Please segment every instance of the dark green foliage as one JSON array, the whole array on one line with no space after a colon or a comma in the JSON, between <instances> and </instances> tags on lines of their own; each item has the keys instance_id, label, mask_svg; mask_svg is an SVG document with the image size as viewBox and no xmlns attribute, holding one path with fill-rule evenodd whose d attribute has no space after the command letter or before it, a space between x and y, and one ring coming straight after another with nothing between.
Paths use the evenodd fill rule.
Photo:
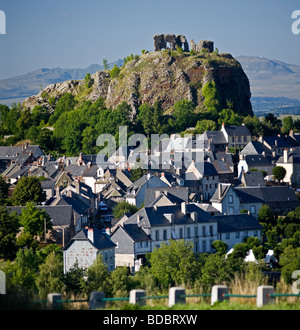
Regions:
<instances>
[{"instance_id":1,"label":"dark green foliage","mask_svg":"<svg viewBox=\"0 0 300 330\"><path fill-rule=\"evenodd\" d=\"M284 167L280 166L275 166L272 171L272 173L275 179L279 181L280 183L282 179L283 180L286 174L286 169Z\"/></svg>"},{"instance_id":2,"label":"dark green foliage","mask_svg":"<svg viewBox=\"0 0 300 330\"><path fill-rule=\"evenodd\" d=\"M35 177L21 177L18 181L17 185L13 192L11 200L13 204L13 205L20 206L24 205L28 202L32 202L36 204L41 203L45 201L46 197L45 193L42 188L39 180Z\"/></svg>"},{"instance_id":3,"label":"dark green foliage","mask_svg":"<svg viewBox=\"0 0 300 330\"><path fill-rule=\"evenodd\" d=\"M131 215L137 212L138 210L138 208L134 205L132 205L124 201L123 202L119 202L113 209L113 213L115 218L119 218L123 216L125 214L130 213Z\"/></svg>"},{"instance_id":4,"label":"dark green foliage","mask_svg":"<svg viewBox=\"0 0 300 330\"><path fill-rule=\"evenodd\" d=\"M119 75L120 71L120 69L115 63L114 67L110 70L110 76L111 78L115 78Z\"/></svg>"}]
</instances>

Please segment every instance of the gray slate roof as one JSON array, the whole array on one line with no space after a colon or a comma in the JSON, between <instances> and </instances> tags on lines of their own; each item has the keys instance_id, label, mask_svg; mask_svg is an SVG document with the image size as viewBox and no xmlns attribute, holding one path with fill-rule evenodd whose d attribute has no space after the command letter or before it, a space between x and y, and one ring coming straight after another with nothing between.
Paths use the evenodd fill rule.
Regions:
<instances>
[{"instance_id":1,"label":"gray slate roof","mask_svg":"<svg viewBox=\"0 0 300 330\"><path fill-rule=\"evenodd\" d=\"M263 228L262 227L257 219L250 215L246 214L239 214L235 215L217 216L214 218L217 220L218 224L218 232L222 233L229 232L243 231L252 230L260 230Z\"/></svg>"}]
</instances>

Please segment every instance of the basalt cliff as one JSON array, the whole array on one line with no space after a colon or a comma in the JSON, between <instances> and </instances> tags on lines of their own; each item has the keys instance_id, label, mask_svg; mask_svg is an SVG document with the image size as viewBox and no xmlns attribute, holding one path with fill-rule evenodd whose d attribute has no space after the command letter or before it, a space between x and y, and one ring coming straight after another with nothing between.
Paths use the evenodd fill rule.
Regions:
<instances>
[{"instance_id":1,"label":"basalt cliff","mask_svg":"<svg viewBox=\"0 0 300 330\"><path fill-rule=\"evenodd\" d=\"M213 43L209 41L200 41L198 45L191 41L191 52L184 36L177 36L169 39L169 35L154 36L154 52L143 51L143 55L135 56L119 69L116 75L112 75L109 70L97 72L91 76L91 83L87 87L86 80L72 80L50 85L43 89L40 93L25 100L22 106L32 109L37 105L41 105L47 108L49 112L55 111L51 104L64 94L69 93L73 94L78 101L89 100L93 102L100 97L104 98L107 107L113 109L124 100L136 111L140 105L146 102L152 104L159 100L166 113L170 113L175 102L184 99L190 100L200 107L204 107L205 99L202 92L205 85L210 82L214 82L219 95L219 102L223 108L227 108L227 101L232 101L234 112L245 115L253 114L250 99L251 95L249 81L240 64L233 56L227 53L221 54L213 50Z\"/></svg>"}]
</instances>

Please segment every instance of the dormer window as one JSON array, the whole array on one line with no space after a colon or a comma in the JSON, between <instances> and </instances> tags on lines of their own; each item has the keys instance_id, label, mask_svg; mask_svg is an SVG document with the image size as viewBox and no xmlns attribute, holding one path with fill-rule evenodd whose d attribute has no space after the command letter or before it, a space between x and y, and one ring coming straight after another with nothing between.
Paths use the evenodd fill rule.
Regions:
<instances>
[{"instance_id":1,"label":"dormer window","mask_svg":"<svg viewBox=\"0 0 300 330\"><path fill-rule=\"evenodd\" d=\"M99 177L103 177L104 175L104 170L102 168L98 168L97 172L97 176Z\"/></svg>"}]
</instances>

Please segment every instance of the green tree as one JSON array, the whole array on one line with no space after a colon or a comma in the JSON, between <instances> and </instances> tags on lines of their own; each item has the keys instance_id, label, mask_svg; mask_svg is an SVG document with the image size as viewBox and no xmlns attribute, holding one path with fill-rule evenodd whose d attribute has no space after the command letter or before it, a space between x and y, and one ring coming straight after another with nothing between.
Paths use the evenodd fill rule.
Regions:
<instances>
[{"instance_id":1,"label":"green tree","mask_svg":"<svg viewBox=\"0 0 300 330\"><path fill-rule=\"evenodd\" d=\"M39 180L35 177L21 177L18 181L16 187L13 192L12 197L12 201L13 205L20 206L24 205L28 202L32 202L36 204L41 203L46 200L46 195L42 188Z\"/></svg>"},{"instance_id":2,"label":"green tree","mask_svg":"<svg viewBox=\"0 0 300 330\"><path fill-rule=\"evenodd\" d=\"M103 64L104 70L109 70L109 67L107 59L103 59Z\"/></svg>"},{"instance_id":3,"label":"green tree","mask_svg":"<svg viewBox=\"0 0 300 330\"><path fill-rule=\"evenodd\" d=\"M0 205L5 205L7 203L8 193L9 185L2 176L1 178L0 176Z\"/></svg>"},{"instance_id":4,"label":"green tree","mask_svg":"<svg viewBox=\"0 0 300 330\"><path fill-rule=\"evenodd\" d=\"M111 294L114 296L120 297L124 297L128 296L130 291L134 288L134 278L131 276L129 268L125 266L121 267L117 267L114 271L111 272L109 277L108 280L108 284L111 289Z\"/></svg>"},{"instance_id":5,"label":"green tree","mask_svg":"<svg viewBox=\"0 0 300 330\"><path fill-rule=\"evenodd\" d=\"M107 280L109 276L107 265L104 263L103 258L101 254L99 254L92 265L87 269L86 274L86 280L83 284L83 291L88 294L93 291L102 291L106 293L110 293L110 289L108 283L107 285Z\"/></svg>"},{"instance_id":6,"label":"green tree","mask_svg":"<svg viewBox=\"0 0 300 330\"><path fill-rule=\"evenodd\" d=\"M290 130L294 128L294 124L292 116L287 116L282 119L282 126L281 130L283 134L289 134Z\"/></svg>"},{"instance_id":7,"label":"green tree","mask_svg":"<svg viewBox=\"0 0 300 330\"><path fill-rule=\"evenodd\" d=\"M202 134L207 131L212 131L216 130L216 122L212 120L206 119L202 119L204 120L197 121L197 123L195 129L195 134Z\"/></svg>"},{"instance_id":8,"label":"green tree","mask_svg":"<svg viewBox=\"0 0 300 330\"><path fill-rule=\"evenodd\" d=\"M85 275L86 270L78 266L78 261L77 259L75 263L73 266L64 276L64 283L66 287L67 292L70 292L76 294L81 292L83 279Z\"/></svg>"},{"instance_id":9,"label":"green tree","mask_svg":"<svg viewBox=\"0 0 300 330\"><path fill-rule=\"evenodd\" d=\"M286 174L286 169L284 167L280 166L275 166L272 171L272 173L275 179L279 181L280 183L283 180Z\"/></svg>"},{"instance_id":10,"label":"green tree","mask_svg":"<svg viewBox=\"0 0 300 330\"><path fill-rule=\"evenodd\" d=\"M47 257L44 263L39 266L39 273L36 279L36 284L39 291L39 294L42 299L45 299L48 293L55 292L62 293L65 289L65 285L63 281L63 263L56 257L55 252L51 252Z\"/></svg>"},{"instance_id":11,"label":"green tree","mask_svg":"<svg viewBox=\"0 0 300 330\"><path fill-rule=\"evenodd\" d=\"M293 271L298 270L300 269L300 247L296 248L290 245L285 248L283 252L280 256L280 260L279 263L281 267L282 265L281 273L285 281L289 284L291 284L293 280L292 279L292 275Z\"/></svg>"},{"instance_id":12,"label":"green tree","mask_svg":"<svg viewBox=\"0 0 300 330\"><path fill-rule=\"evenodd\" d=\"M132 205L125 201L124 201L117 203L117 204L113 209L113 214L115 218L119 218L123 216L125 214L130 213L131 215L137 212L138 210L138 208L134 205Z\"/></svg>"},{"instance_id":13,"label":"green tree","mask_svg":"<svg viewBox=\"0 0 300 330\"><path fill-rule=\"evenodd\" d=\"M92 78L91 77L90 73L87 73L84 79L85 83L85 87L88 88L90 88L94 83L94 79Z\"/></svg>"},{"instance_id":14,"label":"green tree","mask_svg":"<svg viewBox=\"0 0 300 330\"><path fill-rule=\"evenodd\" d=\"M186 284L193 283L195 278L196 266L196 259L193 250L193 246L191 242L186 242L183 240L172 240L167 243L162 243L160 248L155 248L150 255L151 272L156 280L158 285L165 289L169 288L168 287L185 283Z\"/></svg>"},{"instance_id":15,"label":"green tree","mask_svg":"<svg viewBox=\"0 0 300 330\"><path fill-rule=\"evenodd\" d=\"M31 202L26 203L26 207L22 209L22 212L20 216L20 223L24 228L24 233L28 233L32 236L35 236L44 237L44 226L46 221L46 228L48 229L52 229L52 225L50 216L46 213L46 211L34 206L35 205Z\"/></svg>"},{"instance_id":16,"label":"green tree","mask_svg":"<svg viewBox=\"0 0 300 330\"><path fill-rule=\"evenodd\" d=\"M14 213L10 214L6 207L0 204L0 258L9 259L13 258L17 249L16 244L16 236L20 228L18 216Z\"/></svg>"},{"instance_id":17,"label":"green tree","mask_svg":"<svg viewBox=\"0 0 300 330\"><path fill-rule=\"evenodd\" d=\"M177 130L177 132L181 132L185 130L188 127L194 125L196 119L194 109L195 111L195 106L192 101L186 100L181 100L176 102L173 106L173 115L175 122L175 126Z\"/></svg>"},{"instance_id":18,"label":"green tree","mask_svg":"<svg viewBox=\"0 0 300 330\"><path fill-rule=\"evenodd\" d=\"M110 77L113 78L117 77L118 76L120 72L120 68L115 64L113 68L111 69L110 73Z\"/></svg>"}]
</instances>

